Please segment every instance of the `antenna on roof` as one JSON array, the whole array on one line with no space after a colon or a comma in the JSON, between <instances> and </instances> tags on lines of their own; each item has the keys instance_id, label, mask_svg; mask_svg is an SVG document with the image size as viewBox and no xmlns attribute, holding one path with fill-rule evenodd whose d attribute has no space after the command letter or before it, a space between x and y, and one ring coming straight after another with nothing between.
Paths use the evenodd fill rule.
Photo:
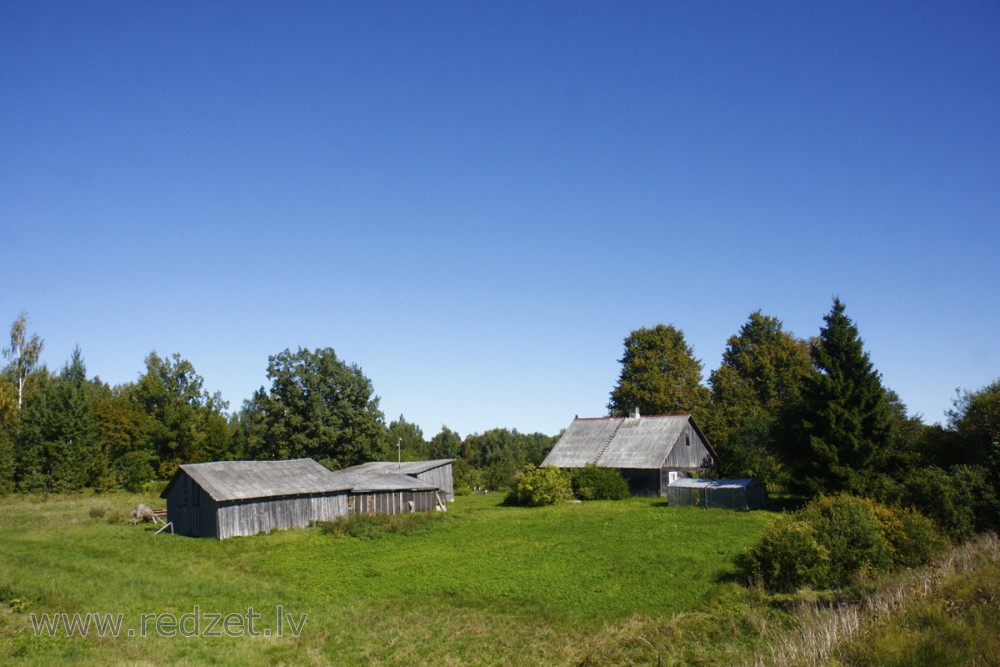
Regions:
<instances>
[{"instance_id":1,"label":"antenna on roof","mask_svg":"<svg viewBox=\"0 0 1000 667\"><path fill-rule=\"evenodd\" d=\"M398 459L397 464L398 470L401 470L401 437L397 439L397 447Z\"/></svg>"}]
</instances>

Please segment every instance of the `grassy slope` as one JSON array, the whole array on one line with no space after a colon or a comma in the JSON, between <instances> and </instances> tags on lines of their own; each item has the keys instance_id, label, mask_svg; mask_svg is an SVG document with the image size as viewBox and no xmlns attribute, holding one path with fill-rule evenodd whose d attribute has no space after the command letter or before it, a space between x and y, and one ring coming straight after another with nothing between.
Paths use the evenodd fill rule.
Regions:
<instances>
[{"instance_id":1,"label":"grassy slope","mask_svg":"<svg viewBox=\"0 0 1000 667\"><path fill-rule=\"evenodd\" d=\"M733 559L773 516L766 513L736 513L665 507L661 501L643 499L531 509L499 507L497 497L459 498L447 518L411 535L389 535L373 540L330 536L312 528L220 542L152 534L150 528L108 523L91 515L91 509L112 504L118 516L143 498L122 495L109 497L53 497L44 502L13 498L0 501L0 653L39 665L55 662L161 664L280 664L578 664L585 659L608 662L655 661L657 654L700 656L689 636L684 650L662 644L708 618L728 636L739 615L740 591L724 581L732 572ZM32 612L123 612L125 627L137 627L140 613L189 613L197 603L203 612L242 613L251 607L264 616L256 628L274 628L273 613L278 604L295 616L309 614L302 637L216 638L126 638L34 637L28 618Z\"/></svg>"}]
</instances>

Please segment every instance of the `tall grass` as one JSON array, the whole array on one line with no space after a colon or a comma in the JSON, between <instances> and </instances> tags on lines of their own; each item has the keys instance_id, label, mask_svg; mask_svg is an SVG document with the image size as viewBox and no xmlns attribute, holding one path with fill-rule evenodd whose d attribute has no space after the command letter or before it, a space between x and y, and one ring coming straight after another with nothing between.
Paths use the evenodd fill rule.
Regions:
<instances>
[{"instance_id":1,"label":"tall grass","mask_svg":"<svg viewBox=\"0 0 1000 667\"><path fill-rule=\"evenodd\" d=\"M1000 540L994 535L982 535L945 553L939 561L931 565L907 571L882 585L879 589L858 603L835 605L808 603L800 605L794 612L795 621L792 628L780 628L775 632L767 633L767 651L756 655L752 663L756 667L796 667L828 665L833 658L850 660L852 664L888 664L877 658L880 650L876 644L864 652L857 642L871 641L871 635L887 624L898 623L906 610L938 596L943 589L967 578L978 580L987 572L995 573L1000 562ZM999 626L995 623L990 630L994 635ZM996 585L997 578L988 577ZM1000 596L992 602L1000 604Z\"/></svg>"}]
</instances>

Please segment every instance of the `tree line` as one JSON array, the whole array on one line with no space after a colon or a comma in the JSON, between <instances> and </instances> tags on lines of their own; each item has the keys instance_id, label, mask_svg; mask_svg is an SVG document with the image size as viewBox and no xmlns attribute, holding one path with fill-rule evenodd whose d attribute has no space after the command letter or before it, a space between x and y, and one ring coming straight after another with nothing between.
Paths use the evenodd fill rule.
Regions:
<instances>
[{"instance_id":1,"label":"tree line","mask_svg":"<svg viewBox=\"0 0 1000 667\"><path fill-rule=\"evenodd\" d=\"M419 428L402 417L387 424L372 384L359 367L339 359L332 348L285 350L267 359L268 387L261 387L236 411L227 413L229 406L218 392L210 392L190 361L178 354L162 357L154 351L147 356L137 381L114 386L88 375L81 350L77 347L63 367L53 372L40 362L45 340L28 332L27 314L20 314L10 328L10 345L2 351L7 364L0 376L0 494L66 492L84 488L140 490L146 482L169 479L180 464L219 460L313 458L333 469L379 459L456 458L456 474L459 485L503 488L526 463L539 464L554 442L550 436L500 428L464 437L445 426L428 441Z\"/></svg>"},{"instance_id":2,"label":"tree line","mask_svg":"<svg viewBox=\"0 0 1000 667\"><path fill-rule=\"evenodd\" d=\"M843 302L836 298L817 336L805 341L784 330L781 320L755 311L727 342L720 366L704 382L703 366L679 328L662 324L633 331L625 338L620 376L610 394L609 415L624 416L637 406L643 415L692 412L718 454L716 474L723 477L757 477L772 489L811 496L844 491L920 509L957 535L1000 526L1000 382L958 396L944 426L924 424L919 416L910 416L900 397L884 385ZM334 469L370 460L454 458L458 487L507 489L525 464L539 465L558 437L503 428L462 436L446 426L430 439L402 416L387 423L372 384L359 367L339 359L332 348L285 350L267 359L267 382L233 413L218 392L211 393L191 363L176 353L165 358L152 351L136 381L113 387L88 374L80 349L55 372L40 363L44 340L29 332L25 313L12 323L0 385L0 493L70 491L82 488L136 490L148 481L168 479L180 464L212 460L313 458Z\"/></svg>"},{"instance_id":3,"label":"tree line","mask_svg":"<svg viewBox=\"0 0 1000 667\"><path fill-rule=\"evenodd\" d=\"M958 538L976 531L1000 529L1000 379L975 392L960 393L949 413L946 425L925 425L919 416L910 416L900 396L884 385L843 302L836 298L817 336L805 341L784 330L781 320L755 311L737 333L728 339L720 367L709 374L707 386L702 382L702 364L679 329L669 324L635 330L626 338L621 373L608 405L611 415L624 416L635 406L644 414L692 413L718 454L716 474L723 477L755 477L764 481L771 491L786 491L810 497L847 492L889 504L919 509Z\"/></svg>"}]
</instances>

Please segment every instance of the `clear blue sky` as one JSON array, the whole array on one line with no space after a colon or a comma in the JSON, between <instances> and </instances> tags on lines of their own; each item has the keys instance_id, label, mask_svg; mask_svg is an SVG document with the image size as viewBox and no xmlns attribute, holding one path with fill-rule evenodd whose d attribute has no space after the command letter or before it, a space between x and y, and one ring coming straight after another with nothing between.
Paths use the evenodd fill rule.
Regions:
<instances>
[{"instance_id":1,"label":"clear blue sky","mask_svg":"<svg viewBox=\"0 0 1000 667\"><path fill-rule=\"evenodd\" d=\"M114 384L136 380L150 351L182 354L235 409L263 383L268 356L290 347L331 347L371 377L388 420L403 414L431 437L444 423L464 434L500 426L554 434L580 416L603 416L628 331L662 322L682 328L708 373L719 365L726 341L758 308L803 338L817 334L836 294L844 300L885 383L928 422L942 421L957 388L977 389L1000 376L1000 3L974 2L59 2L0 0L0 319L5 330L22 309L46 343L43 361L57 370L79 343L90 373Z\"/></svg>"}]
</instances>

